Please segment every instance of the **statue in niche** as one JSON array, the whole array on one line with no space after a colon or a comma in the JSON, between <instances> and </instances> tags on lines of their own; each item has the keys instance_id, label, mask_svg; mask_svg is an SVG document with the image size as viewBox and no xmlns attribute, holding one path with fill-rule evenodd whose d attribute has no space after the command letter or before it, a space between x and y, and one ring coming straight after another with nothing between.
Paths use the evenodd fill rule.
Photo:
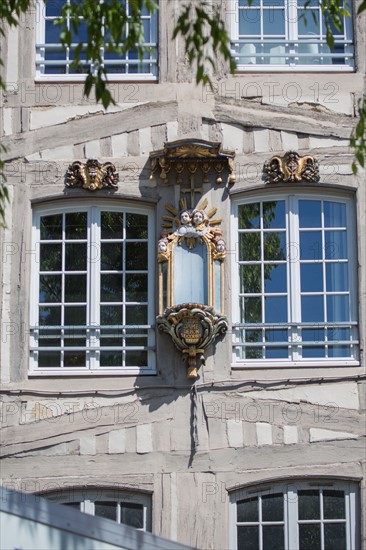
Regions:
<instances>
[{"instance_id":1,"label":"statue in niche","mask_svg":"<svg viewBox=\"0 0 366 550\"><path fill-rule=\"evenodd\" d=\"M167 204L166 209L173 215L167 216L163 216L163 220L167 223L163 223L164 230L159 241L163 239L167 239L167 250L158 247L158 261L164 261L166 252L169 254L169 243L177 242L178 245L186 244L189 249L195 248L198 238L199 243L205 243L210 247L210 242L217 233L216 226L220 224L222 219L213 217L218 209L213 208L207 212L205 210L207 206L207 200L205 200L196 208L192 209L188 209L184 200L181 203L182 208L179 212L174 206ZM212 252L216 246L213 244Z\"/></svg>"},{"instance_id":2,"label":"statue in niche","mask_svg":"<svg viewBox=\"0 0 366 550\"><path fill-rule=\"evenodd\" d=\"M221 218L215 218L217 207L206 211L208 203L205 198L194 208L187 208L186 202L182 198L179 210L170 204L165 205L169 215L163 216L162 231L158 244L159 280L159 315L156 320L160 330L168 333L188 364L187 377L195 380L198 375L198 358L200 364L204 364L204 351L219 335L224 333L228 327L227 319L221 312L224 304L223 293L224 260L227 251L222 229L220 228Z\"/></svg>"}]
</instances>

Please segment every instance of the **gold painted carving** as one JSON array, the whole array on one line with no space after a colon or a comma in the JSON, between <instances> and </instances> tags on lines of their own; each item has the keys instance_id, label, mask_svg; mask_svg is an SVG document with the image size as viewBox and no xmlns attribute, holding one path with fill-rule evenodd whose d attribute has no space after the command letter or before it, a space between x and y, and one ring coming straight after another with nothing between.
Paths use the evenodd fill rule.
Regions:
<instances>
[{"instance_id":1,"label":"gold painted carving","mask_svg":"<svg viewBox=\"0 0 366 550\"><path fill-rule=\"evenodd\" d=\"M150 153L151 169L150 179L154 179L157 173L164 183L168 183L168 176L170 172L174 170L177 175L176 184L183 184L182 172L186 169L189 175L196 174L200 169L203 174L203 183L209 183L208 176L209 172L214 170L217 172L216 183L220 185L223 181L221 174L226 167L230 173L228 183L233 184L236 180L233 160L235 156L235 152L221 149L221 143L202 140L192 140L188 139L165 143L164 149L156 151Z\"/></svg>"},{"instance_id":2,"label":"gold painted carving","mask_svg":"<svg viewBox=\"0 0 366 550\"><path fill-rule=\"evenodd\" d=\"M169 204L165 206L170 215L166 215L162 216L163 221L162 225L163 229L158 244L158 263L169 261L174 244L180 245L185 241L189 249L195 248L197 239L201 242L206 244L213 259L223 261L226 255L226 245L222 235L222 230L217 227L222 221L222 218L214 218L218 208L211 208L207 213L206 210L208 203L206 199L200 202L196 208L188 209L185 198L182 198L180 202L181 210L176 209L173 205Z\"/></svg>"},{"instance_id":3,"label":"gold painted carving","mask_svg":"<svg viewBox=\"0 0 366 550\"><path fill-rule=\"evenodd\" d=\"M65 186L71 188L77 188L79 187L93 191L100 189L117 189L118 186L119 176L116 170L115 165L110 162L105 162L104 164L100 164L97 159L88 159L86 163L76 161L69 166L65 178Z\"/></svg>"},{"instance_id":4,"label":"gold painted carving","mask_svg":"<svg viewBox=\"0 0 366 550\"><path fill-rule=\"evenodd\" d=\"M283 157L275 156L265 163L264 170L268 183L291 182L299 182L303 180L311 183L315 183L319 182L319 168L318 161L313 157L309 155L303 156L301 157L296 151L288 151Z\"/></svg>"},{"instance_id":5,"label":"gold painted carving","mask_svg":"<svg viewBox=\"0 0 366 550\"><path fill-rule=\"evenodd\" d=\"M181 304L166 309L163 314L157 317L157 325L160 331L168 333L171 337L175 346L182 354L184 359L188 361L187 377L195 380L198 376L197 358L201 366L205 364L204 352L207 348L220 334L224 334L228 328L228 322L226 317L215 311L213 307L200 304Z\"/></svg>"}]
</instances>

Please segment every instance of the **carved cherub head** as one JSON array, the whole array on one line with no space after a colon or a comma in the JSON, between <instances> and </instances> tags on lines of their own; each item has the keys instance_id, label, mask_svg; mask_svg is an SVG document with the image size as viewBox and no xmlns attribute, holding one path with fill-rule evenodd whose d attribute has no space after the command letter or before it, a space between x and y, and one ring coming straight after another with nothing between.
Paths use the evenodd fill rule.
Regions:
<instances>
[{"instance_id":1,"label":"carved cherub head","mask_svg":"<svg viewBox=\"0 0 366 550\"><path fill-rule=\"evenodd\" d=\"M224 240L225 239L220 238L218 239L217 239L215 243L216 249L217 252L221 254L225 252L226 250L226 244Z\"/></svg>"},{"instance_id":2,"label":"carved cherub head","mask_svg":"<svg viewBox=\"0 0 366 550\"><path fill-rule=\"evenodd\" d=\"M161 253L167 253L168 243L167 239L160 239L158 243L158 252Z\"/></svg>"},{"instance_id":3,"label":"carved cherub head","mask_svg":"<svg viewBox=\"0 0 366 550\"><path fill-rule=\"evenodd\" d=\"M204 223L206 223L206 219L205 214L203 210L194 210L192 214L192 218L193 224L196 228Z\"/></svg>"},{"instance_id":4,"label":"carved cherub head","mask_svg":"<svg viewBox=\"0 0 366 550\"><path fill-rule=\"evenodd\" d=\"M187 225L191 223L191 216L188 210L183 210L180 214L180 221L182 225Z\"/></svg>"}]
</instances>

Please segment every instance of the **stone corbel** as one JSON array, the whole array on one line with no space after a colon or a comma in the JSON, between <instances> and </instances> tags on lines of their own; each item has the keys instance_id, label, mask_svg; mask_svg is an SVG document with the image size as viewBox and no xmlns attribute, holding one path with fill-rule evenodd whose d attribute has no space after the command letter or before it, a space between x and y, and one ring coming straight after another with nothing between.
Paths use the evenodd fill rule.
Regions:
<instances>
[{"instance_id":1,"label":"stone corbel","mask_svg":"<svg viewBox=\"0 0 366 550\"><path fill-rule=\"evenodd\" d=\"M228 322L226 317L215 311L213 307L199 304L182 304L165 309L164 314L157 316L157 325L160 331L169 334L177 349L181 352L183 357L188 363L187 377L195 380L198 376L198 369L197 362L200 366L205 364L204 352L214 341L220 334L224 334L228 328Z\"/></svg>"}]
</instances>

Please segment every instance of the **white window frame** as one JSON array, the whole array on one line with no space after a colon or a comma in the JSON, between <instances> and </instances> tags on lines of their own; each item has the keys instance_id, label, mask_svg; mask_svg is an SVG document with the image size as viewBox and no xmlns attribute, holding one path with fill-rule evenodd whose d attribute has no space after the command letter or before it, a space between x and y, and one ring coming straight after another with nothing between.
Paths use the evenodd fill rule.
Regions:
<instances>
[{"instance_id":1,"label":"white window frame","mask_svg":"<svg viewBox=\"0 0 366 550\"><path fill-rule=\"evenodd\" d=\"M34 207L33 216L32 238L34 254L31 269L30 329L30 353L29 376L77 376L84 375L88 376L119 375L147 375L156 374L155 339L155 232L154 209L148 205L138 205L125 202L118 205L109 201L98 200L98 203L91 201L62 204ZM37 352L43 348L38 348L39 320L38 321L39 285L40 238L40 220L42 216L50 216L56 214L65 214L82 211L87 211L90 218L87 226L88 236L88 246L98 246L101 242L95 239L97 228L97 218L102 211L134 213L148 216L148 302L147 306L148 324L140 327L147 335L147 346L148 366L124 366L102 367L98 365L99 341L100 327L95 320L99 318L100 290L99 285L100 263L100 254L95 261L87 261L87 321L86 336L87 358L85 367L55 367L43 368L38 367ZM91 287L90 278L93 277L95 289ZM124 330L122 326L117 329ZM67 352L67 347L62 348Z\"/></svg>"},{"instance_id":2,"label":"white window frame","mask_svg":"<svg viewBox=\"0 0 366 550\"><path fill-rule=\"evenodd\" d=\"M232 302L233 342L232 369L246 368L297 367L359 366L359 344L357 328L358 311L357 292L357 265L356 234L354 202L351 197L329 192L299 192L283 190L264 193L249 193L232 201L231 224L231 238L234 239L232 247L234 251L231 264L232 282ZM302 358L296 354L296 346L292 346L295 350L285 358L278 359L272 358L246 359L239 357L238 349L243 343L240 338L239 331L242 324L240 320L240 304L238 298L240 294L239 261L239 246L238 209L240 205L263 201L286 200L286 225L287 245L291 245L287 250L292 255L292 243L298 246L299 229L298 224L297 212L292 210L293 219L289 228L289 205L295 201L296 206L301 199L309 200L341 202L346 205L347 224L347 244L349 269L350 321L344 324L350 327L351 336L354 353L354 357L314 358ZM296 337L297 328L305 326L301 321L301 315L300 262L294 262L287 258L287 281L287 293L288 323L281 323L282 327L289 326L292 336L292 340L288 340L287 344L300 342ZM257 323L248 328L259 329L265 326L261 323ZM335 326L337 323L325 322L323 326ZM274 324L269 323L269 328L281 328ZM321 328L321 323L313 322L314 326Z\"/></svg>"},{"instance_id":3,"label":"white window frame","mask_svg":"<svg viewBox=\"0 0 366 550\"><path fill-rule=\"evenodd\" d=\"M36 0L36 70L35 81L43 81L58 82L63 81L82 82L86 79L86 74L68 74L67 72L58 74L44 74L45 64L45 49L47 45L45 42L46 30L45 20L46 6L44 0ZM156 56L155 58L150 55L150 59L146 60L146 65L152 64L155 68L153 72L148 71L139 73L107 73L109 81L154 81L158 80L158 11L153 14L142 16L142 19L150 19L152 32L153 42L147 41L144 45L156 49ZM115 59L112 64L127 68L129 64L136 65L140 61L135 59L125 63L121 60ZM60 63L49 61L50 66L57 64L62 65L69 66L72 62L67 60ZM68 58L68 51L65 57Z\"/></svg>"},{"instance_id":4,"label":"white window frame","mask_svg":"<svg viewBox=\"0 0 366 550\"><path fill-rule=\"evenodd\" d=\"M135 491L131 492L127 489L119 488L111 489L99 487L84 490L72 487L66 491L47 493L49 494L41 495L57 504L71 504L80 502L80 511L90 515L95 516L95 502L97 501L116 503L118 517L115 523L123 524L120 520L120 504L137 504L143 507L143 528L136 528L137 530L151 532L152 530L152 495L146 493Z\"/></svg>"},{"instance_id":5,"label":"white window frame","mask_svg":"<svg viewBox=\"0 0 366 550\"><path fill-rule=\"evenodd\" d=\"M237 502L248 498L259 497L279 493L284 494L284 522L278 522L284 524L285 529L284 536L285 545L283 550L295 550L299 548L299 538L297 525L301 523L298 518L298 499L297 492L300 490L317 490L322 491L327 489L344 491L345 497L345 512L346 536L347 546L344 550L358 550L359 546L359 517L358 504L359 490L357 482L338 480L323 480L316 479L308 481L294 480L286 480L272 484L266 484L265 486L247 487L230 492L229 499L229 550L238 550L237 541ZM318 521L322 526L328 522L322 518ZM262 525L262 521L253 523ZM311 520L310 523L314 522L317 520Z\"/></svg>"},{"instance_id":6,"label":"white window frame","mask_svg":"<svg viewBox=\"0 0 366 550\"><path fill-rule=\"evenodd\" d=\"M239 37L239 23L240 17L239 0L230 0L229 16L231 43L231 52L237 63L237 72L256 72L355 72L354 59L354 43L353 16L346 18L344 25L345 36L343 41L335 41L335 44L344 43L347 53L344 54L345 64L298 64L299 56L296 50L298 44L318 44L326 50L330 48L326 45L325 35L325 28L321 32L323 38L320 40L316 39L312 40L302 38L298 38L297 23L297 7L293 0L284 0L286 22L285 29L286 39L267 38L261 39L256 38L252 40L249 36L246 38ZM265 40L268 44L278 43L278 45L285 45L287 49L285 57L285 63L269 64L244 63L240 61L239 51L241 46L248 44L263 44ZM244 58L252 57L261 58L261 53L251 53L241 54ZM314 56L314 54L299 54L304 57ZM274 53L272 57L279 57L280 53ZM324 58L321 53L318 53L319 59ZM308 19L312 19L309 8L309 14ZM261 20L261 30L263 26L263 22ZM335 53L331 57L337 57ZM267 58L270 54L265 55ZM251 8L255 9L255 5Z\"/></svg>"}]
</instances>

